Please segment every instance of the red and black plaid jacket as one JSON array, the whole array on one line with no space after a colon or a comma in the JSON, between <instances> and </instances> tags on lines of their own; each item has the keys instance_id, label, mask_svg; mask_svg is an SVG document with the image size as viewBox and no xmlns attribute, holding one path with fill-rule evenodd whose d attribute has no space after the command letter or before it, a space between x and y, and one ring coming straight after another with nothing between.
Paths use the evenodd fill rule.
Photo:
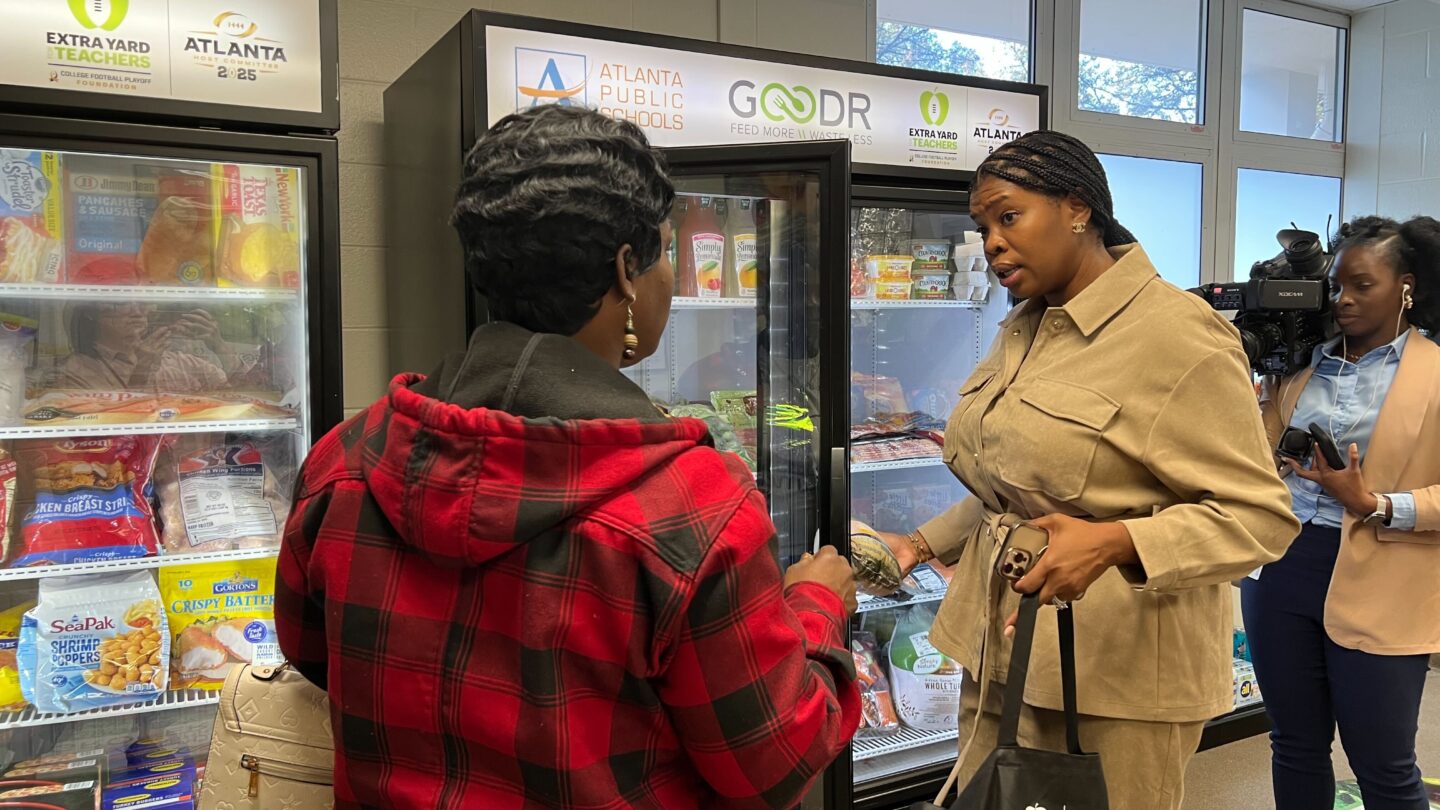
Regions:
<instances>
[{"instance_id":1,"label":"red and black plaid jacket","mask_svg":"<svg viewBox=\"0 0 1440 810\"><path fill-rule=\"evenodd\" d=\"M282 649L298 669L330 692L336 741L336 795L338 807L606 808L791 807L820 773L841 752L859 723L859 703L840 599L822 586L802 583L782 593L773 528L763 499L741 461L712 449L702 421L660 418L641 391L572 340L500 324L479 329L470 353L431 377L397 376L387 397L320 440L305 464L280 557L275 616Z\"/></svg>"}]
</instances>

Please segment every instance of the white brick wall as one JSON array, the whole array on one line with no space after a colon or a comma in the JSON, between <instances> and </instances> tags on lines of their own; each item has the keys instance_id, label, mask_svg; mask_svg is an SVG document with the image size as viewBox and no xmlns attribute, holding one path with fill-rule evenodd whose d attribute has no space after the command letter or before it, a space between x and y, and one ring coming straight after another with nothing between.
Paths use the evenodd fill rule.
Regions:
<instances>
[{"instance_id":1,"label":"white brick wall","mask_svg":"<svg viewBox=\"0 0 1440 810\"><path fill-rule=\"evenodd\" d=\"M1345 204L1346 219L1371 212L1402 219L1418 214L1440 215L1440 3L1435 0L1399 0L1356 15L1352 20Z\"/></svg>"},{"instance_id":2,"label":"white brick wall","mask_svg":"<svg viewBox=\"0 0 1440 810\"><path fill-rule=\"evenodd\" d=\"M472 7L598 25L863 60L867 58L866 0L444 0L339 0L341 107L340 155L342 306L345 389L344 404L348 416L382 394L390 372L385 294L382 180L383 176L383 91Z\"/></svg>"}]
</instances>

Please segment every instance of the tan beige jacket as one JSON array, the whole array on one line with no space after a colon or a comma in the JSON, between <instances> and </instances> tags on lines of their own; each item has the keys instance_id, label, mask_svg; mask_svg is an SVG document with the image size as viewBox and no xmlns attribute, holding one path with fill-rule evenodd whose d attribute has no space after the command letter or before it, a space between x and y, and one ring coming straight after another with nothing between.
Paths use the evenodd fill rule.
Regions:
<instances>
[{"instance_id":1,"label":"tan beige jacket","mask_svg":"<svg viewBox=\"0 0 1440 810\"><path fill-rule=\"evenodd\" d=\"M1341 547L1327 598L1325 621L1328 634L1339 646L1382 655L1434 654L1440 651L1440 347L1414 331L1409 337L1392 387L1386 395L1361 469L1368 487L1378 492L1413 492L1416 500L1416 531L1403 531L1365 525L1353 515L1345 514ZM1262 410L1272 448L1276 446L1312 373L1309 368L1278 387L1267 386Z\"/></svg>"},{"instance_id":2,"label":"tan beige jacket","mask_svg":"<svg viewBox=\"0 0 1440 810\"><path fill-rule=\"evenodd\" d=\"M1047 309L1039 299L1020 306L1008 316L987 358L964 385L946 431L945 460L973 495L921 529L943 562L960 562L931 636L935 645L975 673L987 625L994 629L985 659L992 678L1003 682L1010 644L1000 641L998 628L1019 601L991 572L992 543L983 527L985 510L1035 517L1054 512L1100 521L1125 521L1142 561L1143 571L1105 573L1076 606L1079 711L1090 715L1179 723L1207 719L1232 710L1232 605L1229 582L1282 555L1299 528L1268 448L1247 363L1234 328L1199 298L1162 281L1139 245L1116 248L1117 263L1065 307ZM1062 708L1053 612L1043 610L1025 700L1036 707Z\"/></svg>"}]
</instances>

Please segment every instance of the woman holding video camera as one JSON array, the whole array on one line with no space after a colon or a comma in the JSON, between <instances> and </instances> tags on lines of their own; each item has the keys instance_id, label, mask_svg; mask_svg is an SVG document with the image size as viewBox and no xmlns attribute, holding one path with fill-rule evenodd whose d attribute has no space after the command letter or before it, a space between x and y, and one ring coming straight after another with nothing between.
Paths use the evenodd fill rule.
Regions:
<instances>
[{"instance_id":1,"label":"woman holding video camera","mask_svg":"<svg viewBox=\"0 0 1440 810\"><path fill-rule=\"evenodd\" d=\"M1277 810L1308 810L1332 807L1336 788L1330 752L1337 725L1368 810L1428 810L1415 750L1419 710L1430 655L1440 651L1440 461L1440 348L1429 338L1440 324L1440 221L1420 216L1403 223L1380 217L1362 217L1340 228L1331 273L1333 310L1340 336L1315 350L1310 367L1291 378L1267 382L1263 411L1268 435L1287 476L1293 510L1305 528L1284 557L1242 583L1244 616L1250 649L1272 724L1272 770ZM1320 442L1331 439L1343 468L1330 463Z\"/></svg>"},{"instance_id":2,"label":"woman holding video camera","mask_svg":"<svg viewBox=\"0 0 1440 810\"><path fill-rule=\"evenodd\" d=\"M933 556L957 568L930 635L930 643L963 665L968 682L962 693L961 736L970 740L957 766L963 785L996 745L1010 646L1004 634L1021 592L1038 593L1041 604L1076 602L1075 612L1080 743L1102 757L1111 810L1172 810L1181 806L1185 770L1208 720L1233 708L1231 581L1280 556L1298 529L1265 443L1247 360L1235 328L1201 299L1165 282L1131 234L1117 222L1104 169L1091 150L1071 136L1042 130L999 147L977 169L970 204L991 269L1010 294L1025 301L1003 323L989 354L961 388L961 400L947 423L944 458L973 495L908 536L884 536L903 573ZM1018 732L1021 745L1063 752L1066 742L1055 613L1044 611L1036 634ZM1014 584L996 573L997 523L1017 516L1046 531L1048 547L1026 576Z\"/></svg>"}]
</instances>

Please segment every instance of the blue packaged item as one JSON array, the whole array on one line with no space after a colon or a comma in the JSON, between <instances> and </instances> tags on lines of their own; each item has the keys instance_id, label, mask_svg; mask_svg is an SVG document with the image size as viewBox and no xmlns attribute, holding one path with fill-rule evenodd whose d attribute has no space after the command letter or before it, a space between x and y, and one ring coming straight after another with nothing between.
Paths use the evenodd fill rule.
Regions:
<instances>
[{"instance_id":1,"label":"blue packaged item","mask_svg":"<svg viewBox=\"0 0 1440 810\"><path fill-rule=\"evenodd\" d=\"M1233 634L1233 658L1243 660L1248 662L1252 662L1251 654L1248 645L1248 638L1245 630L1236 627Z\"/></svg>"},{"instance_id":2,"label":"blue packaged item","mask_svg":"<svg viewBox=\"0 0 1440 810\"><path fill-rule=\"evenodd\" d=\"M20 661L22 691L41 712L65 713L151 701L163 695L168 679L170 637L156 582L147 570L122 574L86 575L45 579L40 583L37 606L27 613L21 628Z\"/></svg>"},{"instance_id":3,"label":"blue packaged item","mask_svg":"<svg viewBox=\"0 0 1440 810\"><path fill-rule=\"evenodd\" d=\"M196 799L193 767L191 771L157 776L147 780L108 785L103 792L102 805L103 810L149 810L153 808L164 808L168 810L194 810Z\"/></svg>"},{"instance_id":4,"label":"blue packaged item","mask_svg":"<svg viewBox=\"0 0 1440 810\"><path fill-rule=\"evenodd\" d=\"M196 766L192 758L187 755L154 761L113 770L107 784L112 787L144 783L163 778L182 778L193 781L196 775Z\"/></svg>"}]
</instances>

